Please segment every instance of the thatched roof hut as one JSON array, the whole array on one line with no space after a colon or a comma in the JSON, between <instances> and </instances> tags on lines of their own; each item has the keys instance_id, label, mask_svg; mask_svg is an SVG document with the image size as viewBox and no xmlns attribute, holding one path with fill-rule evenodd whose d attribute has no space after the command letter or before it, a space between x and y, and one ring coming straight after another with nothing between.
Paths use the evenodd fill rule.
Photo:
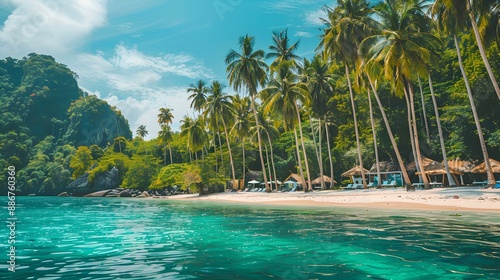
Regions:
<instances>
[{"instance_id":1,"label":"thatched roof hut","mask_svg":"<svg viewBox=\"0 0 500 280\"><path fill-rule=\"evenodd\" d=\"M500 162L490 158L489 160L493 173L500 173ZM484 162L479 165L475 167L472 169L472 173L486 173L486 169L485 162Z\"/></svg>"},{"instance_id":2,"label":"thatched roof hut","mask_svg":"<svg viewBox=\"0 0 500 280\"><path fill-rule=\"evenodd\" d=\"M473 162L460 160L457 158L453 160L448 160L448 162L449 168L457 171L463 173L471 173L475 165L472 163ZM442 163L444 166L444 161Z\"/></svg>"},{"instance_id":3,"label":"thatched roof hut","mask_svg":"<svg viewBox=\"0 0 500 280\"><path fill-rule=\"evenodd\" d=\"M379 162L379 166L380 172L387 172L396 171L400 171L399 167L393 162L391 161L381 161L383 162ZM374 163L369 171L369 172L373 173L377 172L377 165L378 164Z\"/></svg>"},{"instance_id":4,"label":"thatched roof hut","mask_svg":"<svg viewBox=\"0 0 500 280\"><path fill-rule=\"evenodd\" d=\"M321 183L321 176L317 178L310 183L313 185L320 185ZM323 175L323 179L325 183L330 183L330 184L332 183L332 179L329 177L325 175ZM337 183L334 179L334 183L336 184Z\"/></svg>"},{"instance_id":5,"label":"thatched roof hut","mask_svg":"<svg viewBox=\"0 0 500 280\"><path fill-rule=\"evenodd\" d=\"M425 172L425 174L430 175L441 175L446 174L446 170L445 165L441 163L425 157L422 157L423 165ZM411 162L407 167L407 170L412 172L416 171L416 169L415 162ZM462 175L462 173L461 172L450 167L450 173L453 174ZM420 174L420 172L415 172L416 176Z\"/></svg>"},{"instance_id":6,"label":"thatched roof hut","mask_svg":"<svg viewBox=\"0 0 500 280\"><path fill-rule=\"evenodd\" d=\"M360 166L357 165L349 170L341 174L341 176L346 177L356 176L360 176L361 174L361 170ZM366 173L370 172L368 170L363 168L364 172Z\"/></svg>"},{"instance_id":7,"label":"thatched roof hut","mask_svg":"<svg viewBox=\"0 0 500 280\"><path fill-rule=\"evenodd\" d=\"M262 181L263 175L264 174L260 171L248 171L245 176L245 181L249 182L250 181L254 180L258 181Z\"/></svg>"},{"instance_id":8,"label":"thatched roof hut","mask_svg":"<svg viewBox=\"0 0 500 280\"><path fill-rule=\"evenodd\" d=\"M290 180L295 181L302 185L304 187L306 187L307 186L305 180L298 174L292 173L283 181L285 182Z\"/></svg>"}]
</instances>

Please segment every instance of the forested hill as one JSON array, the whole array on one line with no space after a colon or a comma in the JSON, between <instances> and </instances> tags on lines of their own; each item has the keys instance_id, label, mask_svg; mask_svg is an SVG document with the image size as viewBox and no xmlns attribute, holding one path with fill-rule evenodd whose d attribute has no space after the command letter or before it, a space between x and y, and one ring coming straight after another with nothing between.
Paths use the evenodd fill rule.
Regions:
<instances>
[{"instance_id":1,"label":"forested hill","mask_svg":"<svg viewBox=\"0 0 500 280\"><path fill-rule=\"evenodd\" d=\"M77 82L78 76L66 66L57 62L51 56L35 54L30 54L26 57L19 60L8 57L0 61L0 170L7 170L7 166L14 165L18 171L18 184L23 192L34 190L42 194L52 194L64 188L70 180L71 172L69 166L70 155L75 153L75 147L81 145L107 147L118 135L128 139L132 137L129 124L120 111L94 96L89 95L80 89ZM2 183L6 174L2 171Z\"/></svg>"}]
</instances>

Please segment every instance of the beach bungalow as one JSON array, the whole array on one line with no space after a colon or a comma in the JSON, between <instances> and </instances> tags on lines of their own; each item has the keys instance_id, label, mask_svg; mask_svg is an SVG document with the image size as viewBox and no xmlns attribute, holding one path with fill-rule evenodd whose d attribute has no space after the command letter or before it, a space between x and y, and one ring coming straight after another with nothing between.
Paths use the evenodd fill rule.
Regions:
<instances>
[{"instance_id":1,"label":"beach bungalow","mask_svg":"<svg viewBox=\"0 0 500 280\"><path fill-rule=\"evenodd\" d=\"M477 185L487 185L486 176L486 168L485 161L472 169L472 173L480 174L481 181L476 181L472 184ZM491 167L493 173L497 182L497 184L500 184L500 162L490 158L489 160Z\"/></svg>"},{"instance_id":2,"label":"beach bungalow","mask_svg":"<svg viewBox=\"0 0 500 280\"><path fill-rule=\"evenodd\" d=\"M343 177L350 177L353 183L351 186L351 188L363 188L362 178L361 174L361 170L360 166L356 165L356 166L345 172L340 175ZM363 168L365 174L369 172L367 169Z\"/></svg>"},{"instance_id":3,"label":"beach bungalow","mask_svg":"<svg viewBox=\"0 0 500 280\"><path fill-rule=\"evenodd\" d=\"M377 169L377 165L378 164L374 163L368 173L366 173L368 182L368 187L378 187L399 186L403 186L402 173L394 162L390 161L383 161L379 163L380 178L378 178Z\"/></svg>"},{"instance_id":4,"label":"beach bungalow","mask_svg":"<svg viewBox=\"0 0 500 280\"><path fill-rule=\"evenodd\" d=\"M321 176L315 179L311 182L313 189L321 189ZM330 189L332 186L332 179L329 177L325 175L323 175L323 180L325 184L325 188L328 189ZM337 183L334 179L333 182L333 184L335 184Z\"/></svg>"},{"instance_id":5,"label":"beach bungalow","mask_svg":"<svg viewBox=\"0 0 500 280\"><path fill-rule=\"evenodd\" d=\"M453 160L448 160L448 162L449 168L457 171L461 173L459 176L460 176L460 185L465 185L472 184L474 180L472 170L475 166L475 164L470 161L460 160L457 158ZM442 163L444 166L444 161Z\"/></svg>"},{"instance_id":6,"label":"beach bungalow","mask_svg":"<svg viewBox=\"0 0 500 280\"><path fill-rule=\"evenodd\" d=\"M304 179L299 175L294 173L291 173L284 181L282 188L283 191L298 190L303 190L303 189L306 185L306 183Z\"/></svg>"},{"instance_id":7,"label":"beach bungalow","mask_svg":"<svg viewBox=\"0 0 500 280\"><path fill-rule=\"evenodd\" d=\"M446 174L446 170L444 164L428 158L422 156L423 166L425 171L425 175L429 181L431 186L440 187L449 185L449 183ZM414 173L416 177L422 174L416 170L416 165L415 161L407 165L407 169L408 173ZM464 174L454 169L450 168L450 172L452 176L454 181L459 185L460 183L456 176L457 175L461 175ZM412 185L418 186L422 186L424 184L421 182L417 182Z\"/></svg>"}]
</instances>

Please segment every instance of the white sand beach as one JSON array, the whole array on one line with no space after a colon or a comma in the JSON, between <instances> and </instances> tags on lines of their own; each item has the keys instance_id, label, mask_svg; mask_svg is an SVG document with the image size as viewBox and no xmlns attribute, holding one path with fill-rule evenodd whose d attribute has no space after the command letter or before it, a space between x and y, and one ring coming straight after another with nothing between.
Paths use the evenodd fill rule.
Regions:
<instances>
[{"instance_id":1,"label":"white sand beach","mask_svg":"<svg viewBox=\"0 0 500 280\"><path fill-rule=\"evenodd\" d=\"M474 187L459 187L455 188L439 188L428 190L417 190L413 193L401 188L358 190L329 190L309 192L283 192L268 193L258 192L237 192L219 193L202 196L195 194L172 196L166 197L167 199L201 201L221 201L250 204L310 206L373 208L402 209L429 210L462 210L477 211L500 212L500 189L485 189Z\"/></svg>"}]
</instances>

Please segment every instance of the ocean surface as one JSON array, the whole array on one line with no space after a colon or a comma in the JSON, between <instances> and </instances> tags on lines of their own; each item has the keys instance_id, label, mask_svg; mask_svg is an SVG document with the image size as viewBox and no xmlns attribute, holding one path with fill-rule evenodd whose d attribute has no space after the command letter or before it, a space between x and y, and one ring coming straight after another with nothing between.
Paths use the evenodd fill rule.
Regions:
<instances>
[{"instance_id":1,"label":"ocean surface","mask_svg":"<svg viewBox=\"0 0 500 280\"><path fill-rule=\"evenodd\" d=\"M465 212L377 210L339 208L309 208L278 206L252 206L207 202L183 202L159 199L44 197L16 197L16 272L8 271L8 226L0 228L0 253L0 279L367 279L500 279L500 218L498 213L479 213ZM1 219L8 221L7 198L2 197Z\"/></svg>"}]
</instances>

